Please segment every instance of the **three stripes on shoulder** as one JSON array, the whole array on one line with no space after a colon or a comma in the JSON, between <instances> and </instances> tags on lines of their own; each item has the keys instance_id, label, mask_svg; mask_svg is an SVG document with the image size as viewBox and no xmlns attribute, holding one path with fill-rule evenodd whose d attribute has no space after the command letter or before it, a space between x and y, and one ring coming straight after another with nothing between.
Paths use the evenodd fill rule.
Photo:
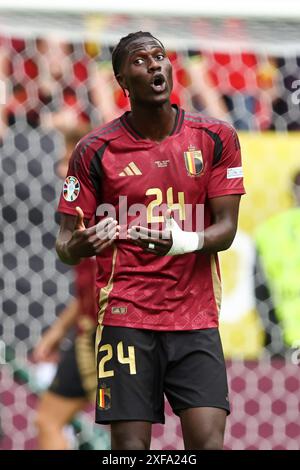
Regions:
<instances>
[{"instance_id":1,"label":"three stripes on shoulder","mask_svg":"<svg viewBox=\"0 0 300 470\"><path fill-rule=\"evenodd\" d=\"M127 176L142 175L142 173L139 169L134 162L130 162L124 169L120 174L119 172L119 176Z\"/></svg>"}]
</instances>

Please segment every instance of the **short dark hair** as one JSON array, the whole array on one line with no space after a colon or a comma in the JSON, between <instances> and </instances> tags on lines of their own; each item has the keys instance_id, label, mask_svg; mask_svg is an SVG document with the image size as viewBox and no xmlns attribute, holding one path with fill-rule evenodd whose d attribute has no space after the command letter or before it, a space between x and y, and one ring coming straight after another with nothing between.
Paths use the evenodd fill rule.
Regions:
<instances>
[{"instance_id":1,"label":"short dark hair","mask_svg":"<svg viewBox=\"0 0 300 470\"><path fill-rule=\"evenodd\" d=\"M113 70L116 77L118 74L124 58L124 52L129 43L141 37L149 37L154 39L160 44L164 51L165 48L162 43L155 37L149 32L138 31L138 32L128 34L127 36L121 38L119 42L113 50L112 55L112 62Z\"/></svg>"}]
</instances>

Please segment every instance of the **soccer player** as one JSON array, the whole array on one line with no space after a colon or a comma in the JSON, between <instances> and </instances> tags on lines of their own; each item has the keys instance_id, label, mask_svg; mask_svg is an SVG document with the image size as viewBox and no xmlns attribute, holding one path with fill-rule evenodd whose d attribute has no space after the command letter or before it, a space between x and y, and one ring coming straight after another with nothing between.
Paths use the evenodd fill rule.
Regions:
<instances>
[{"instance_id":1,"label":"soccer player","mask_svg":"<svg viewBox=\"0 0 300 470\"><path fill-rule=\"evenodd\" d=\"M39 400L35 419L39 449L44 450L62 450L70 448L70 444L65 434L64 429L74 418L78 412L83 410L90 403L95 403L96 393L96 370L94 344L97 321L97 310L95 294L96 262L94 258L86 258L75 267L75 283L76 297L61 313L54 323L44 334L33 351L33 357L36 362L47 361L52 361L57 359L60 344L71 328L75 326L75 336L71 341L71 347L61 353L56 374L49 388L41 396ZM69 159L75 144L83 135L82 124L65 133L66 151L64 157L57 166L57 173L60 177L65 178L68 166Z\"/></svg>"},{"instance_id":2,"label":"soccer player","mask_svg":"<svg viewBox=\"0 0 300 470\"><path fill-rule=\"evenodd\" d=\"M49 388L40 396L35 421L38 433L38 445L40 450L63 450L70 449L70 444L64 430L65 426L71 423L78 412L84 410L89 403L94 403L96 396L96 371L94 347L94 343L96 324L96 310L94 289L95 281L95 260L91 258L82 261L76 268L75 275L76 293L77 297L66 307L55 322L44 334L34 350L33 357L37 362L46 361L51 361L56 358L61 342L66 336L71 327L76 327L75 337L71 341L70 347L61 353L56 374Z\"/></svg>"},{"instance_id":3,"label":"soccer player","mask_svg":"<svg viewBox=\"0 0 300 470\"><path fill-rule=\"evenodd\" d=\"M148 32L137 32L122 38L113 51L112 62L115 76L124 93L130 95L131 111L90 133L78 143L73 153L59 206L62 217L56 247L61 260L74 265L82 258L96 255L98 266L97 282L99 305L97 340L97 369L98 381L96 419L97 423L110 423L112 449L150 449L152 423L164 423L164 393L180 419L186 449L221 449L229 406L225 364L218 329L221 288L217 252L229 248L236 233L240 196L244 193L239 142L234 129L228 124L179 109L171 104L172 68L163 44ZM75 198L68 195L70 178L75 185ZM87 223L96 214L100 222L87 228ZM204 221L200 224L201 207Z\"/></svg>"},{"instance_id":4,"label":"soccer player","mask_svg":"<svg viewBox=\"0 0 300 470\"><path fill-rule=\"evenodd\" d=\"M284 357L287 353L289 348L298 348L300 344L300 294L299 289L300 261L300 173L298 169L292 179L292 194L295 206L287 210L274 215L266 220L256 228L255 237L257 252L255 271L255 293L257 304L257 309L260 314L265 331L265 345L270 354L279 357ZM280 245L280 250L276 249Z\"/></svg>"}]
</instances>

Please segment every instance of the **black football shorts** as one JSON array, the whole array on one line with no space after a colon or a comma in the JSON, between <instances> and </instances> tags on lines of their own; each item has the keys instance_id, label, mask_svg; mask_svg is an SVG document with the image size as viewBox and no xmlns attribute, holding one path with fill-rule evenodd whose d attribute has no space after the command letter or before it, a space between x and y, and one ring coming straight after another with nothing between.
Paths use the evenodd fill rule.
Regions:
<instances>
[{"instance_id":1,"label":"black football shorts","mask_svg":"<svg viewBox=\"0 0 300 470\"><path fill-rule=\"evenodd\" d=\"M95 402L97 381L96 380L95 353L95 331L87 331L78 335L73 339L69 348L63 351L55 376L49 388L49 391L65 398L85 398L93 403Z\"/></svg>"},{"instance_id":2,"label":"black football shorts","mask_svg":"<svg viewBox=\"0 0 300 470\"><path fill-rule=\"evenodd\" d=\"M146 421L154 423L164 423L164 393L176 414L185 409L199 407L214 407L224 409L229 413L228 390L225 363L218 329L214 328L198 330L165 332L112 326L99 326L97 333L97 369L98 381L96 407L96 422L100 424L108 424L114 421Z\"/></svg>"}]
</instances>

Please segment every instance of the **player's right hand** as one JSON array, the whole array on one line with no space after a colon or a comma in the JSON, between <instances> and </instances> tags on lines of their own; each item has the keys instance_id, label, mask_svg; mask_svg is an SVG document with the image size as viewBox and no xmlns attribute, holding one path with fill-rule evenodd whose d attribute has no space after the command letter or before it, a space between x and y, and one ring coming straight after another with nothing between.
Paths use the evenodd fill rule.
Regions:
<instances>
[{"instance_id":1,"label":"player's right hand","mask_svg":"<svg viewBox=\"0 0 300 470\"><path fill-rule=\"evenodd\" d=\"M97 224L90 227L86 228L84 221L84 213L80 207L76 207L77 217L75 228L71 237L67 244L67 249L72 258L88 257L100 254L103 250L112 245L119 235L120 227L117 221L111 217L108 217L102 220Z\"/></svg>"},{"instance_id":2,"label":"player's right hand","mask_svg":"<svg viewBox=\"0 0 300 470\"><path fill-rule=\"evenodd\" d=\"M39 362L57 362L58 358L58 352L60 343L64 336L58 328L52 327L46 331L34 349L32 355L34 361Z\"/></svg>"}]
</instances>

